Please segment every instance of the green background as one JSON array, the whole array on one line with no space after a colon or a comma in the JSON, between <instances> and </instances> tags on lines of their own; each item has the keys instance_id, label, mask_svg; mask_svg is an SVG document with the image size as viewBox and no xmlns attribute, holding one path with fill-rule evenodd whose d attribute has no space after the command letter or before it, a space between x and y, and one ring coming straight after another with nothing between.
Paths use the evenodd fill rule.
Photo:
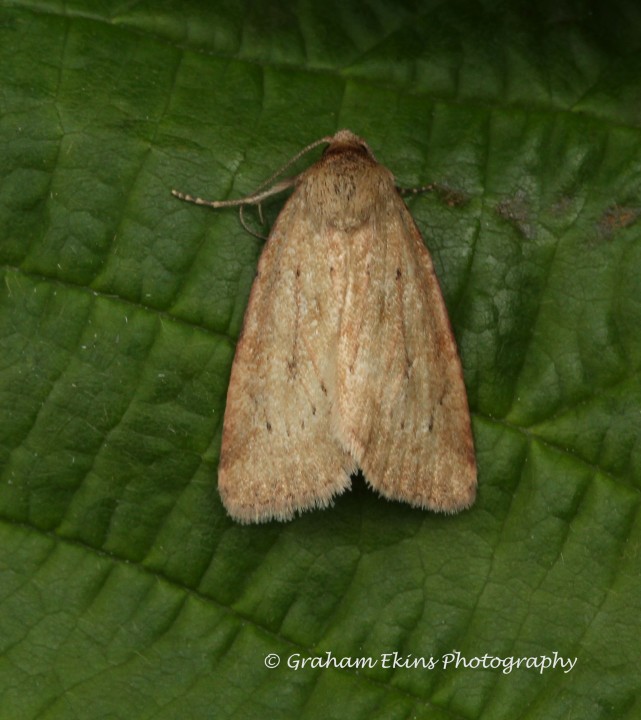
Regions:
<instances>
[{"instance_id":1,"label":"green background","mask_svg":"<svg viewBox=\"0 0 641 720\"><path fill-rule=\"evenodd\" d=\"M245 718L629 719L641 717L641 531L639 515L641 476L641 12L636 3L344 0L284 2L4 2L0 6L0 711L1 720ZM249 193L304 145L344 126L362 135L403 187L435 182L453 192L414 197L409 204L433 256L462 356L478 457L480 492L474 508L453 518L422 512L378 498L361 480L330 509L306 514L290 523L243 527L228 520L216 492L216 471L229 370L262 243L241 229L236 212L197 208L170 197L171 187L219 200ZM578 659L572 672L486 669L290 669L289 655L380 658L381 653L438 658L456 649L466 657L561 655ZM278 670L264 667L268 652L282 657Z\"/></svg>"}]
</instances>

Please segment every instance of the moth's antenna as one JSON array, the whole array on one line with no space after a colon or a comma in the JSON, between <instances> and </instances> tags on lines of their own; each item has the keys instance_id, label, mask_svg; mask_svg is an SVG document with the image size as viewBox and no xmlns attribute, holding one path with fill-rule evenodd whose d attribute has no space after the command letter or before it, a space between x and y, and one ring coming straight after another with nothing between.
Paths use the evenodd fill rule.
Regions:
<instances>
[{"instance_id":1,"label":"moth's antenna","mask_svg":"<svg viewBox=\"0 0 641 720\"><path fill-rule=\"evenodd\" d=\"M268 179L259 185L256 191L250 195L234 200L211 201L172 189L170 193L179 199L199 205L215 208L234 207L249 205L259 205L264 200L293 186L297 176L275 183L276 179L304 155L318 146L332 141L332 137L325 137L311 143L300 151ZM241 214L241 223L247 229Z\"/></svg>"}]
</instances>

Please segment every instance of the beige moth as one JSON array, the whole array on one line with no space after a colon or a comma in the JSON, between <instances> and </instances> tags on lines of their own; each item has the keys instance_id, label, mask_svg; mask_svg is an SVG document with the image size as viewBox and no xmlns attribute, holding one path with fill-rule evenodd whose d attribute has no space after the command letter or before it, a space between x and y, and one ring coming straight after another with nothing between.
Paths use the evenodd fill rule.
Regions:
<instances>
[{"instance_id":1,"label":"beige moth","mask_svg":"<svg viewBox=\"0 0 641 720\"><path fill-rule=\"evenodd\" d=\"M181 199L217 208L260 204L262 200L293 185L294 189L275 222L260 258L232 368L224 419L219 472L219 492L230 517L243 523L291 519L298 512L326 506L351 485L350 476L360 467L368 484L388 499L406 502L415 507L452 513L470 506L475 500L477 475L468 404L458 352L432 261L415 223L395 185L393 173L377 162L367 144L347 129L309 145L290 162L320 144L328 144L320 160L294 178L239 200L211 202L173 191Z\"/></svg>"}]
</instances>

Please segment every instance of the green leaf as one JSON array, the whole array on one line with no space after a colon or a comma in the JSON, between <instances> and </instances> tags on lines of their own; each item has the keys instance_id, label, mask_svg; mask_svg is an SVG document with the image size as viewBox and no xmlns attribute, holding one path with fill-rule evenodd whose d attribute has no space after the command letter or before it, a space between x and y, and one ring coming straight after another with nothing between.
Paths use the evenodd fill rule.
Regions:
<instances>
[{"instance_id":1,"label":"green leaf","mask_svg":"<svg viewBox=\"0 0 641 720\"><path fill-rule=\"evenodd\" d=\"M12 2L0 5L0 274L0 714L7 719L255 718L631 719L640 717L641 533L638 508L641 485L641 90L641 11L634 2L594 3L403 2L184 3ZM171 187L218 200L250 193L304 145L343 126L361 134L404 187L434 182L448 191L412 198L410 206L434 259L461 352L472 413L480 480L478 503L465 513L447 518L386 502L360 481L329 510L307 514L286 525L238 526L225 515L216 490L216 468L230 366L262 243L242 229L234 212L189 206L170 196ZM577 659L573 669L499 666L497 659L555 657ZM412 667L414 659L434 660L434 668ZM281 661L273 670L264 661L274 653ZM443 660L458 651L458 667ZM266 208L272 220L281 200Z\"/></svg>"}]
</instances>

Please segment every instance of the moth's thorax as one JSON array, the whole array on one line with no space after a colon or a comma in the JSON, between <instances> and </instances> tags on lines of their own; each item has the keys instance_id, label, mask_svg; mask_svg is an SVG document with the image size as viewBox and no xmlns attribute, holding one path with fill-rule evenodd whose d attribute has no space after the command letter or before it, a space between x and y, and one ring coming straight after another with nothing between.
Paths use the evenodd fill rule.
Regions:
<instances>
[{"instance_id":1,"label":"moth's thorax","mask_svg":"<svg viewBox=\"0 0 641 720\"><path fill-rule=\"evenodd\" d=\"M345 230L355 229L371 219L372 214L380 203L381 198L388 198L395 190L393 175L384 167L377 163L365 145L348 143L333 143L328 147L320 161L301 175L299 183L299 192L303 193L310 211L317 213L319 224Z\"/></svg>"}]
</instances>

